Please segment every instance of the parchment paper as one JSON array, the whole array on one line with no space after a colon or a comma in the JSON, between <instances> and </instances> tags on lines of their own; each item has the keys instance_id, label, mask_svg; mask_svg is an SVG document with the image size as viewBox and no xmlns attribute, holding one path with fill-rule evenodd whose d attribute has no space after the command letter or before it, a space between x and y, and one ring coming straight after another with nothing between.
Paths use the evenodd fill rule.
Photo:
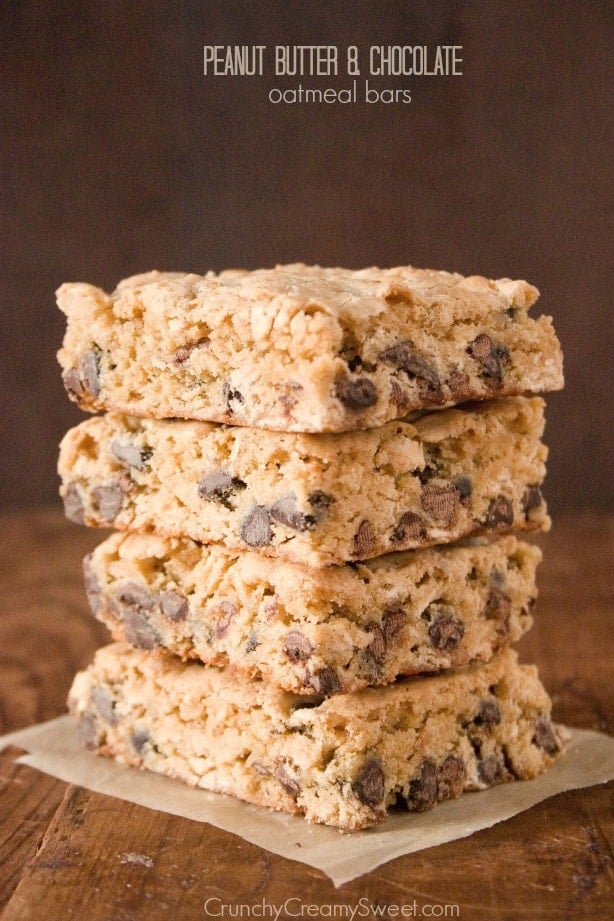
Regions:
<instances>
[{"instance_id":1,"label":"parchment paper","mask_svg":"<svg viewBox=\"0 0 614 921\"><path fill-rule=\"evenodd\" d=\"M64 716L0 738L0 751L11 745L27 750L17 761L65 781L150 808L207 823L235 834L275 854L307 864L323 871L337 887L399 856L461 838L505 820L558 793L602 783L614 778L614 738L583 730L571 730L571 740L553 768L534 780L506 784L440 804L432 811L421 814L394 814L382 828L347 834L322 826L310 825L301 818L276 813L222 796L191 788L166 778L121 765L83 750L78 743L72 717Z\"/></svg>"}]
</instances>

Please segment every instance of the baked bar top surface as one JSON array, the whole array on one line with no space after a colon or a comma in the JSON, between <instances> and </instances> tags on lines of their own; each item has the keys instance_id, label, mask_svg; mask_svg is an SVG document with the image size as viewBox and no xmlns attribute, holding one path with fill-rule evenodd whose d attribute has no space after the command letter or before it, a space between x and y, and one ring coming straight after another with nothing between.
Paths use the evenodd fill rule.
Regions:
<instances>
[{"instance_id":1,"label":"baked bar top surface","mask_svg":"<svg viewBox=\"0 0 614 921\"><path fill-rule=\"evenodd\" d=\"M359 270L313 266L299 263L252 271L232 270L204 274L154 271L135 275L121 281L109 297L128 314L136 309L139 294L152 309L158 297L168 311L174 301L180 316L180 307L213 312L227 302L246 308L256 305L260 308L252 319L256 322L255 332L262 335L269 330L258 327L258 320L264 326L281 316L285 324L298 310L315 304L324 313L351 321L358 327L361 322L395 310L402 295L409 296L408 304L415 310L406 317L410 323L421 318L421 312L442 297L449 299L447 314L439 318L440 325L487 315L495 310L512 307L526 311L538 300L539 291L524 280L499 279L490 280L478 275L465 277L459 274L407 266L383 269L372 267ZM74 298L93 287L80 283L68 283L61 286L58 297L68 314ZM118 306L118 317L123 314Z\"/></svg>"},{"instance_id":2,"label":"baked bar top surface","mask_svg":"<svg viewBox=\"0 0 614 921\"><path fill-rule=\"evenodd\" d=\"M549 318L530 319L526 313L538 296L537 289L523 281L497 280L410 268L349 270L293 265L251 272L231 271L205 275L153 272L125 279L111 295L88 283L65 284L58 291L58 304L68 318L68 329L59 357L68 394L86 409L111 409L132 414L222 421L283 431L347 431L369 428L412 411L498 395L542 392L562 387L562 355Z\"/></svg>"}]
</instances>

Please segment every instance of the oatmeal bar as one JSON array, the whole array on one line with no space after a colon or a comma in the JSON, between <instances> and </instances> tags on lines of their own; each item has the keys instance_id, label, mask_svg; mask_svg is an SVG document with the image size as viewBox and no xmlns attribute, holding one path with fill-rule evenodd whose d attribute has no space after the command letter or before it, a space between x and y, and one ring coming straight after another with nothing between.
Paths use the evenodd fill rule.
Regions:
<instances>
[{"instance_id":1,"label":"oatmeal bar","mask_svg":"<svg viewBox=\"0 0 614 921\"><path fill-rule=\"evenodd\" d=\"M516 641L532 625L530 611L536 596L535 571L542 552L507 535L492 542L389 554L364 563L315 569L266 557L252 551L232 552L215 545L204 546L187 539L168 539L154 535L114 533L84 560L87 591L93 612L111 630L114 638L144 649L162 647L183 659L196 658L210 665L225 666L248 677L260 677L277 687L303 694L350 692L369 685L385 685L402 675L458 668L473 660L489 660L502 645Z\"/></svg>"},{"instance_id":2,"label":"oatmeal bar","mask_svg":"<svg viewBox=\"0 0 614 921\"><path fill-rule=\"evenodd\" d=\"M498 280L411 268L349 270L292 265L251 272L232 271L205 275L153 272L126 279L111 295L87 283L65 284L58 291L58 304L69 320L59 359L69 396L87 410L111 410L137 416L187 418L295 432L342 432L374 427L413 411L479 399L556 390L562 388L562 354L549 317L529 318L528 311L538 298L538 290L524 281Z\"/></svg>"},{"instance_id":3,"label":"oatmeal bar","mask_svg":"<svg viewBox=\"0 0 614 921\"><path fill-rule=\"evenodd\" d=\"M442 800L497 783L534 777L550 765L561 746L562 736L550 720L550 701L532 666L518 666L515 653L507 648L489 663L375 689L320 699L279 691L262 682L238 678L226 670L181 661L162 652L142 652L120 642L97 651L93 665L76 676L69 697L70 710L79 718L82 741L92 750L187 783L281 811L304 814L308 820L354 830L382 822L390 805L404 803L410 810L423 811Z\"/></svg>"},{"instance_id":4,"label":"oatmeal bar","mask_svg":"<svg viewBox=\"0 0 614 921\"><path fill-rule=\"evenodd\" d=\"M231 549L258 549L264 554L317 566L375 557L388 552L454 541L463 536L483 532L544 529L549 523L540 491L547 451L540 439L544 424L542 399L515 397L427 414L411 423L399 421L366 432L325 435L281 433L202 422L151 420L112 414L89 419L67 433L61 445L59 466L66 512L73 521L123 530L153 531L166 536L186 536L203 543L220 543Z\"/></svg>"}]
</instances>

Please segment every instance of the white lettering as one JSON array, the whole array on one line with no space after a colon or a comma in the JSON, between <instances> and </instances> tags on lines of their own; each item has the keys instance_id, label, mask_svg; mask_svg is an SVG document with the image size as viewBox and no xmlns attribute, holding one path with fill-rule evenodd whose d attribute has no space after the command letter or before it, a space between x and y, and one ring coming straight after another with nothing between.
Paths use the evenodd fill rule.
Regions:
<instances>
[{"instance_id":1,"label":"white lettering","mask_svg":"<svg viewBox=\"0 0 614 921\"><path fill-rule=\"evenodd\" d=\"M338 50L336 46L328 45L283 46L278 44L275 48L275 75L280 76L336 76L338 72Z\"/></svg>"},{"instance_id":2,"label":"white lettering","mask_svg":"<svg viewBox=\"0 0 614 921\"><path fill-rule=\"evenodd\" d=\"M262 45L251 46L245 45L240 46L204 45L204 74L218 76L262 76L264 71L263 63L266 46Z\"/></svg>"},{"instance_id":3,"label":"white lettering","mask_svg":"<svg viewBox=\"0 0 614 921\"><path fill-rule=\"evenodd\" d=\"M458 76L462 75L461 67L462 61L460 54L463 46L447 45L437 45L434 50L426 46L371 46L369 54L370 72L372 76Z\"/></svg>"}]
</instances>

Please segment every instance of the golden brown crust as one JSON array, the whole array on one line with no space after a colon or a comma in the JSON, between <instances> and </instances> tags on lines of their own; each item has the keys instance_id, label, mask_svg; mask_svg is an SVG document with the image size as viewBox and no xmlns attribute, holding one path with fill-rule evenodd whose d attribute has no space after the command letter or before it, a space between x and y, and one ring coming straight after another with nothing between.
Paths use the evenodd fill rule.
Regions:
<instances>
[{"instance_id":1,"label":"golden brown crust","mask_svg":"<svg viewBox=\"0 0 614 921\"><path fill-rule=\"evenodd\" d=\"M69 395L85 409L117 411L139 416L189 418L288 431L336 432L367 429L413 411L456 404L463 400L546 391L562 387L562 354L548 318L529 319L527 312L539 293L525 281L496 280L405 267L354 271L294 265L252 272L233 271L203 276L154 272L127 279L111 294L87 284L64 284L58 291L58 302L69 322L60 358Z\"/></svg>"}]
</instances>

